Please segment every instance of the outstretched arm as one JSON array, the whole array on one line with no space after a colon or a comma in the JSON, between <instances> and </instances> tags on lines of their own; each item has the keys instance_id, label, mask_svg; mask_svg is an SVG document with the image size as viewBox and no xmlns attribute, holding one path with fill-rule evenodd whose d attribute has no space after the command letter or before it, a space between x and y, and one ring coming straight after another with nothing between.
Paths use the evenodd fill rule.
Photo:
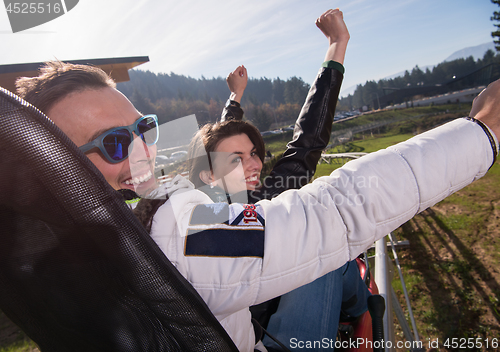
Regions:
<instances>
[{"instance_id":1,"label":"outstretched arm","mask_svg":"<svg viewBox=\"0 0 500 352\"><path fill-rule=\"evenodd\" d=\"M229 74L226 79L228 87L231 93L230 94L228 102L223 110L221 117L221 121L229 120L231 119L242 120L243 116L243 111L240 106L241 99L246 88L248 80L247 71L245 67L242 64Z\"/></svg>"},{"instance_id":2,"label":"outstretched arm","mask_svg":"<svg viewBox=\"0 0 500 352\"><path fill-rule=\"evenodd\" d=\"M196 193L184 203L177 198L181 206L193 207L195 197L205 197L207 205L198 205L198 210L187 211L182 220L173 221L169 215L176 206L171 200L155 217L159 235L167 229L182 224L181 234L188 233L187 228L194 233L208 236L216 229L231 231L231 235L252 230L261 231L258 236L261 240L258 245L252 244L249 248L261 248L258 254L220 260L213 256L179 256L186 248L185 236L175 243L172 236L154 237L154 228L151 234L169 258L178 258L176 266L196 288L216 316L224 316L294 289L338 268L358 255L376 241L403 224L419 212L431 206L485 174L492 162L495 154L484 131L475 124L464 119L456 120L424 133L406 141L350 162L330 175L316 180L302 189L285 192L273 200L260 202L251 208L234 203L216 211L206 196L200 192ZM206 214L217 214L211 224ZM197 222L195 213L199 213L203 220ZM239 216L249 209L249 215ZM200 246L201 252L207 246ZM229 230L226 223L232 224Z\"/></svg>"}]
</instances>

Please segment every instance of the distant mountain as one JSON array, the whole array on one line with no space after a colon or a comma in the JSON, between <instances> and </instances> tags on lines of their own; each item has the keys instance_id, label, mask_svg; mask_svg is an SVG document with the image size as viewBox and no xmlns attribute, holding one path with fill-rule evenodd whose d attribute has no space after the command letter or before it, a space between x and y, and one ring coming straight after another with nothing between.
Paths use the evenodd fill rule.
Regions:
<instances>
[{"instance_id":1,"label":"distant mountain","mask_svg":"<svg viewBox=\"0 0 500 352\"><path fill-rule=\"evenodd\" d=\"M456 60L461 58L465 58L473 56L474 60L482 59L487 51L491 49L495 52L495 47L493 42L489 42L477 46L471 47L467 47L455 52L445 59L443 62ZM383 78L384 79L393 79L400 76L404 76L405 70L400 72ZM428 65L426 66L418 67L424 72L427 68L432 71L435 65ZM411 72L411 68L407 71Z\"/></svg>"},{"instance_id":2,"label":"distant mountain","mask_svg":"<svg viewBox=\"0 0 500 352\"><path fill-rule=\"evenodd\" d=\"M393 79L397 77L404 76L404 75L406 71L402 71L400 72L383 78L384 80L388 80ZM425 73L426 69L428 69L432 71L435 65L429 65L425 66L419 66L420 70L424 71ZM410 72L412 72L411 71L413 68L410 70L406 70Z\"/></svg>"},{"instance_id":3,"label":"distant mountain","mask_svg":"<svg viewBox=\"0 0 500 352\"><path fill-rule=\"evenodd\" d=\"M477 59L482 59L487 51L491 49L495 52L495 47L493 42L488 42L477 46L469 47L456 51L444 60L442 61L451 61L462 58L466 58L473 55L474 60L477 61ZM358 84L342 90L341 96L344 97L350 94L353 94ZM397 77L405 75L405 71L402 71L381 79L393 79ZM419 66L422 71L425 71L428 67L431 71L435 65L430 65L421 67ZM412 67L407 70L411 71Z\"/></svg>"},{"instance_id":4,"label":"distant mountain","mask_svg":"<svg viewBox=\"0 0 500 352\"><path fill-rule=\"evenodd\" d=\"M491 49L495 52L495 47L493 42L489 42L487 43L481 44L477 46L469 47L460 50L455 52L445 59L444 61L451 61L462 58L466 58L473 55L474 60L482 59L487 51Z\"/></svg>"}]
</instances>

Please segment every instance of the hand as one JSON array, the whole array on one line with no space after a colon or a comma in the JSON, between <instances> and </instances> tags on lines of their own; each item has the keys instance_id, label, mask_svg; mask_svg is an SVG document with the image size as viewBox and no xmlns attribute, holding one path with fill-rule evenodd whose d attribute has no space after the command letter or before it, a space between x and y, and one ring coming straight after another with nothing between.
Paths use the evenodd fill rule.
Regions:
<instances>
[{"instance_id":1,"label":"hand","mask_svg":"<svg viewBox=\"0 0 500 352\"><path fill-rule=\"evenodd\" d=\"M226 81L230 91L231 92L230 99L235 101L240 102L248 81L247 71L245 67L242 65L237 67L237 68L227 76Z\"/></svg>"},{"instance_id":2,"label":"hand","mask_svg":"<svg viewBox=\"0 0 500 352\"><path fill-rule=\"evenodd\" d=\"M343 14L338 8L333 10L329 10L322 14L316 21L316 25L323 33L329 41L329 47L325 57L325 61L333 60L343 64L347 45L350 38L348 30L343 19Z\"/></svg>"},{"instance_id":3,"label":"hand","mask_svg":"<svg viewBox=\"0 0 500 352\"><path fill-rule=\"evenodd\" d=\"M469 116L480 120L490 128L494 132L498 139L500 139L500 79L489 84L487 88L485 89L474 99L471 111Z\"/></svg>"}]
</instances>

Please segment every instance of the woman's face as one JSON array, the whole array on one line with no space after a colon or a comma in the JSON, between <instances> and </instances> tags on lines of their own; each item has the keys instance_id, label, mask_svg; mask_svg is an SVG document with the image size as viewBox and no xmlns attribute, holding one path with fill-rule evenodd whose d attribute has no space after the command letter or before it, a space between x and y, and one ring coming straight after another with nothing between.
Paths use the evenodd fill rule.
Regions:
<instances>
[{"instance_id":1,"label":"woman's face","mask_svg":"<svg viewBox=\"0 0 500 352\"><path fill-rule=\"evenodd\" d=\"M216 185L231 194L246 190L255 190L260 183L260 174L263 166L254 145L246 134L239 134L223 139L218 145L212 158L214 160L212 177Z\"/></svg>"}]
</instances>

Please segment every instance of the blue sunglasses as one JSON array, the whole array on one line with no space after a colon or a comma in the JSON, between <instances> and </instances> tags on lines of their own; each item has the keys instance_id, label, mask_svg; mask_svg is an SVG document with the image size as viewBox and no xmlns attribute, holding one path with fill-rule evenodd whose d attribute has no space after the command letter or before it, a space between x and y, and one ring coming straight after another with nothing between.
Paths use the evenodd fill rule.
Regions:
<instances>
[{"instance_id":1,"label":"blue sunglasses","mask_svg":"<svg viewBox=\"0 0 500 352\"><path fill-rule=\"evenodd\" d=\"M92 141L78 148L84 153L85 153L95 148L98 148L109 162L114 163L118 163L124 160L128 157L129 149L134 139L133 133L140 137L148 147L157 143L159 137L158 122L157 116L150 114L142 117L132 124L128 126L115 127L107 131L100 135Z\"/></svg>"}]
</instances>

